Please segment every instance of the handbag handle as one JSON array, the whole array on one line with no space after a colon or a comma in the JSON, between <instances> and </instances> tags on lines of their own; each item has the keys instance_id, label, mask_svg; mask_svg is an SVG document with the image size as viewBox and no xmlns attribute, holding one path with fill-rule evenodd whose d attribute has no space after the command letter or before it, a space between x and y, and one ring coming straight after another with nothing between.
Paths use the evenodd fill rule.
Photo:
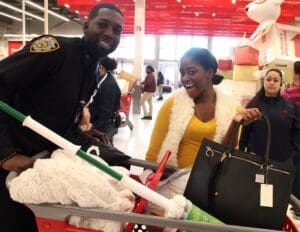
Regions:
<instances>
[{"instance_id":1,"label":"handbag handle","mask_svg":"<svg viewBox=\"0 0 300 232\"><path fill-rule=\"evenodd\" d=\"M270 160L269 155L271 140L271 128L269 120L266 115L262 113L262 117L266 123L267 125L267 136L266 147L264 157L265 164L266 162L268 165ZM243 121L242 121L237 125L236 125L230 138L229 147L229 151L233 151L234 147L234 141L238 132L239 127L242 125Z\"/></svg>"}]
</instances>

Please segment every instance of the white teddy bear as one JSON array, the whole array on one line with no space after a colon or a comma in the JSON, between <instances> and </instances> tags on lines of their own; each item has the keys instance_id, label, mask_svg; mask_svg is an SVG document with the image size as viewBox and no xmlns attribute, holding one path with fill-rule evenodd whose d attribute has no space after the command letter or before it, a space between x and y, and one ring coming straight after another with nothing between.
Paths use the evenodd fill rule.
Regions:
<instances>
[{"instance_id":1,"label":"white teddy bear","mask_svg":"<svg viewBox=\"0 0 300 232\"><path fill-rule=\"evenodd\" d=\"M247 11L247 16L251 19L259 23L259 25L253 34L251 35L250 40L255 41L262 37L263 35L267 33L270 28L277 20L280 15L281 9L280 5L285 1L283 0L255 0L247 5L245 8L246 13Z\"/></svg>"}]
</instances>

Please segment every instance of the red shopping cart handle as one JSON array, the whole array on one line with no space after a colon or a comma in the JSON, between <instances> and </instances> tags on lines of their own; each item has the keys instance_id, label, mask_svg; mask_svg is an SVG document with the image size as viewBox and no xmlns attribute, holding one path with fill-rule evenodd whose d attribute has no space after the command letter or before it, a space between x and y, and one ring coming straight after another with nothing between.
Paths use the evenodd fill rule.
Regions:
<instances>
[{"instance_id":1,"label":"red shopping cart handle","mask_svg":"<svg viewBox=\"0 0 300 232\"><path fill-rule=\"evenodd\" d=\"M148 176L146 180L146 186L151 189L155 189L160 179L163 174L167 162L171 154L171 151L169 150L168 149L163 158L156 169L154 173ZM143 198L139 198L136 203L135 208L133 211L135 213L141 213L144 209L148 202ZM129 222L124 230L124 232L132 232L134 227L134 224Z\"/></svg>"}]
</instances>

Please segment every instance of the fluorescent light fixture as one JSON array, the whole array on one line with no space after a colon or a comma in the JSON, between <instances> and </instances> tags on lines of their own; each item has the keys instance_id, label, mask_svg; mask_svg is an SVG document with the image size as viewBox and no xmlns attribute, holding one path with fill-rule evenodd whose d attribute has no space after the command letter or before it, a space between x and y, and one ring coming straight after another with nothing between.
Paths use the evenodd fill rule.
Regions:
<instances>
[{"instance_id":1,"label":"fluorescent light fixture","mask_svg":"<svg viewBox=\"0 0 300 232\"><path fill-rule=\"evenodd\" d=\"M10 9L18 12L23 13L23 10L13 6L4 2L0 1L0 5L1 5ZM38 20L43 21L45 20L43 18L38 16L25 11L25 14L32 17L33 18L34 18Z\"/></svg>"},{"instance_id":2,"label":"fluorescent light fixture","mask_svg":"<svg viewBox=\"0 0 300 232\"><path fill-rule=\"evenodd\" d=\"M4 37L7 38L21 38L24 36L21 34L4 34ZM26 34L25 37L29 38L33 38L39 36L36 34Z\"/></svg>"},{"instance_id":3,"label":"fluorescent light fixture","mask_svg":"<svg viewBox=\"0 0 300 232\"><path fill-rule=\"evenodd\" d=\"M54 12L50 10L48 10L48 12L49 14L65 21L67 22L71 21L69 19ZM25 3L29 5L42 11L44 11L44 7L41 6L31 1L26 0Z\"/></svg>"},{"instance_id":4,"label":"fluorescent light fixture","mask_svg":"<svg viewBox=\"0 0 300 232\"><path fill-rule=\"evenodd\" d=\"M3 36L6 38L21 38L22 36L22 34L4 34ZM63 34L56 34L56 36L71 37L82 37L82 35L76 34L71 34L67 35ZM26 34L25 37L30 38L34 38L40 35L36 34Z\"/></svg>"},{"instance_id":5,"label":"fluorescent light fixture","mask_svg":"<svg viewBox=\"0 0 300 232\"><path fill-rule=\"evenodd\" d=\"M10 15L3 12L0 12L0 15L4 16L8 18L10 18L17 21L21 22L22 21L21 18L20 18L13 16Z\"/></svg>"}]
</instances>

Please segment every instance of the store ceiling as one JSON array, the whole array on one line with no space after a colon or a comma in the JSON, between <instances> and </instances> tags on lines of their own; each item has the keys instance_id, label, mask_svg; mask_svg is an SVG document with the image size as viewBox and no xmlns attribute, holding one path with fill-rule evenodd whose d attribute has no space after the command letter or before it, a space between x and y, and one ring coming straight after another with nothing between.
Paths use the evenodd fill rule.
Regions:
<instances>
[{"instance_id":1,"label":"store ceiling","mask_svg":"<svg viewBox=\"0 0 300 232\"><path fill-rule=\"evenodd\" d=\"M232 4L232 0L146 0L146 13L145 32L148 34L185 34L206 35L229 36L242 36L245 31L248 35L255 31L257 24L249 19L244 10L245 6L252 0L236 0L236 4ZM111 2L117 4L121 9L125 16L125 24L124 33L132 33L134 26L134 0L84 0L57 0L58 5L70 4L70 11L78 10L81 17L87 15L92 6L96 3L105 2ZM282 13L279 22L283 23L294 22L296 16L300 17L300 0L286 0L282 5Z\"/></svg>"},{"instance_id":2,"label":"store ceiling","mask_svg":"<svg viewBox=\"0 0 300 232\"><path fill-rule=\"evenodd\" d=\"M176 34L199 35L230 36L242 36L245 32L249 36L257 28L257 23L248 18L244 10L245 6L252 0L236 0L236 4L232 4L232 0L146 0L146 11L145 34ZM49 0L49 8L59 13L64 15L73 20L83 22L84 18L95 4L106 2L117 4L124 14L125 18L124 33L127 34L133 33L134 23L134 0ZM296 19L300 25L300 0L285 0L281 7L281 15L278 21L281 23L295 23ZM3 1L21 8L21 0L1 0ZM42 12L27 7L28 11L38 14L42 16ZM31 0L43 6L43 0ZM9 9L5 9L0 6L0 11L9 11ZM64 7L65 4L69 4L69 8ZM79 16L82 20L77 20ZM75 11L79 11L78 15Z\"/></svg>"}]
</instances>

